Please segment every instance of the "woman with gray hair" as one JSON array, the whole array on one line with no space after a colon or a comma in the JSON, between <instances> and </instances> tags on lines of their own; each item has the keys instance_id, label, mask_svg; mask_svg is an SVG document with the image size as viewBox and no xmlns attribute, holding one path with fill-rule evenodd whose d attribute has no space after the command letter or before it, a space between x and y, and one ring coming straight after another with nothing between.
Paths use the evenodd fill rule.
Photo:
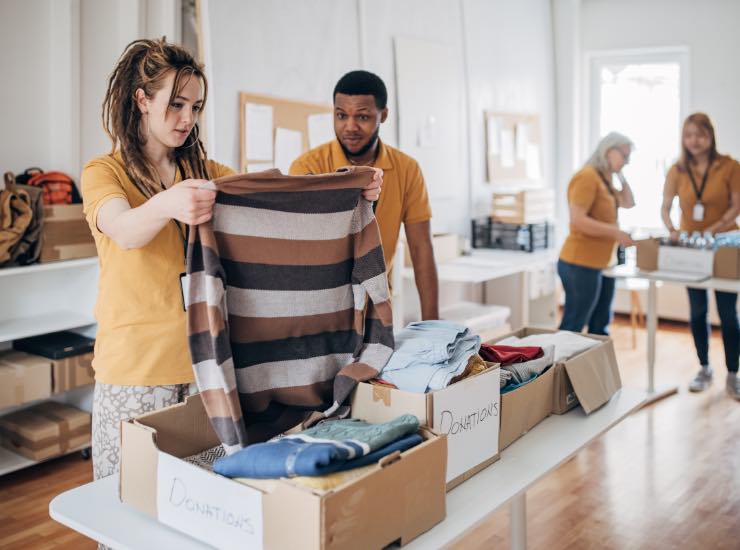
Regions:
<instances>
[{"instance_id":1,"label":"woman with gray hair","mask_svg":"<svg viewBox=\"0 0 740 550\"><path fill-rule=\"evenodd\" d=\"M573 176L568 186L568 199L570 214L570 232L561 250L557 269L565 291L565 304L560 329L581 332L585 325L590 333L607 335L611 316L611 305L614 293L614 279L602 276L602 270L610 265L615 255L616 245L630 246L634 244L629 234L620 230L617 221L619 208L632 208L635 203L631 188L621 175L621 170L628 162L634 145L627 137L614 131L602 138L597 147L582 169ZM617 190L612 183L612 178L615 173L621 182L621 189Z\"/></svg>"}]
</instances>

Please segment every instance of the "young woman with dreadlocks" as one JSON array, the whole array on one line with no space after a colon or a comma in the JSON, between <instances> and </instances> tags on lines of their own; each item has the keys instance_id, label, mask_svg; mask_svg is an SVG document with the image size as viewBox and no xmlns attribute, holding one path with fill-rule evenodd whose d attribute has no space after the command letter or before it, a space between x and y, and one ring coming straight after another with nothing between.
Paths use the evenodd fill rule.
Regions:
<instances>
[{"instance_id":1,"label":"young woman with dreadlocks","mask_svg":"<svg viewBox=\"0 0 740 550\"><path fill-rule=\"evenodd\" d=\"M92 160L84 168L81 181L85 215L95 238L100 266L98 297L95 311L98 325L93 364L96 380L93 405L93 467L95 480L118 472L119 463L120 421L184 400L194 379L186 336L186 320L179 276L185 271L186 227L210 220L216 193L202 187L210 180L235 173L230 168L208 159L198 133L198 118L207 98L207 82L202 67L185 48L159 40L141 40L128 44L109 79L103 106L103 125L112 142L111 153ZM362 193L367 200L378 200L383 171L377 170L376 178Z\"/></svg>"}]
</instances>

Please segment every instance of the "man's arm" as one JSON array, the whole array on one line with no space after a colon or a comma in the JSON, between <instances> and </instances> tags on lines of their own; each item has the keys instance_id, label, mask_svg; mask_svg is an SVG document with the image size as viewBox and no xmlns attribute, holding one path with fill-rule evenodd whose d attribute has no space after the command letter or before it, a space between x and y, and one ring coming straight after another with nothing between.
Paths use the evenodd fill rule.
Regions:
<instances>
[{"instance_id":1,"label":"man's arm","mask_svg":"<svg viewBox=\"0 0 740 550\"><path fill-rule=\"evenodd\" d=\"M438 279L431 238L430 221L418 222L420 223L404 224L405 232L414 269L415 280L420 299L422 319L427 320L439 319L438 292ZM403 266L396 266L396 269L403 269Z\"/></svg>"}]
</instances>

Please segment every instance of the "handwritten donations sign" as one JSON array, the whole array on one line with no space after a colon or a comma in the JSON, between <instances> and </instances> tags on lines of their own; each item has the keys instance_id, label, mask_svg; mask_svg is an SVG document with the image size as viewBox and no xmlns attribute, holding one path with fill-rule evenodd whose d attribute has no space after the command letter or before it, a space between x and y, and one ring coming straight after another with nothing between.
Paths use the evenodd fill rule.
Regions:
<instances>
[{"instance_id":1,"label":"handwritten donations sign","mask_svg":"<svg viewBox=\"0 0 740 550\"><path fill-rule=\"evenodd\" d=\"M439 433L447 434L448 439L448 461L446 482L451 481L476 465L482 463L498 453L498 438L500 419L500 370L497 369L453 385L441 391L435 393L433 403L433 429Z\"/></svg>"},{"instance_id":2,"label":"handwritten donations sign","mask_svg":"<svg viewBox=\"0 0 740 550\"><path fill-rule=\"evenodd\" d=\"M157 508L158 518L161 522L199 538L210 541L216 548L260 550L263 545L262 493L255 489L221 477L160 451L157 470Z\"/></svg>"}]
</instances>

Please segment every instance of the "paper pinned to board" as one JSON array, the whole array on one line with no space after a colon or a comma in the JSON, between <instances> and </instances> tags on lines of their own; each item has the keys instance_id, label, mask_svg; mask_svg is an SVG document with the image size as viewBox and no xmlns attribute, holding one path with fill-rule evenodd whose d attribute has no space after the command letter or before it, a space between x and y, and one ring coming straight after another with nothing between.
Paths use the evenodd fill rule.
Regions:
<instances>
[{"instance_id":1,"label":"paper pinned to board","mask_svg":"<svg viewBox=\"0 0 740 550\"><path fill-rule=\"evenodd\" d=\"M531 143L528 143L526 147L526 153L525 157L527 178L537 180L541 179L542 175L540 161L540 150L539 146Z\"/></svg>"},{"instance_id":2,"label":"paper pinned to board","mask_svg":"<svg viewBox=\"0 0 740 550\"><path fill-rule=\"evenodd\" d=\"M509 129L502 129L500 132L500 145L501 149L500 154L500 165L505 168L510 168L515 166L515 138L513 130Z\"/></svg>"},{"instance_id":3,"label":"paper pinned to board","mask_svg":"<svg viewBox=\"0 0 740 550\"><path fill-rule=\"evenodd\" d=\"M333 124L333 112L308 115L307 119L308 127L308 136L309 148L312 149L322 144L332 140L335 136Z\"/></svg>"},{"instance_id":4,"label":"paper pinned to board","mask_svg":"<svg viewBox=\"0 0 740 550\"><path fill-rule=\"evenodd\" d=\"M282 173L287 174L289 170L291 163L301 155L302 151L302 132L283 128L277 128L275 136L275 167L279 169Z\"/></svg>"},{"instance_id":5,"label":"paper pinned to board","mask_svg":"<svg viewBox=\"0 0 740 550\"><path fill-rule=\"evenodd\" d=\"M488 155L499 156L501 149L500 139L501 125L498 118L487 118L487 151Z\"/></svg>"},{"instance_id":6,"label":"paper pinned to board","mask_svg":"<svg viewBox=\"0 0 740 550\"><path fill-rule=\"evenodd\" d=\"M233 549L263 549L263 540L262 492L231 480L218 476L166 453L159 451L157 466L157 519L164 524L209 542L218 548Z\"/></svg>"},{"instance_id":7,"label":"paper pinned to board","mask_svg":"<svg viewBox=\"0 0 740 550\"><path fill-rule=\"evenodd\" d=\"M526 123L518 123L515 128L516 136L516 158L519 160L526 160L527 148L530 142L529 137L529 125Z\"/></svg>"},{"instance_id":8,"label":"paper pinned to board","mask_svg":"<svg viewBox=\"0 0 740 550\"><path fill-rule=\"evenodd\" d=\"M449 482L475 466L495 456L498 452L500 413L500 368L494 368L467 380L461 381L435 393L433 403L433 428L437 433L445 434L448 438L448 457L446 481Z\"/></svg>"},{"instance_id":9,"label":"paper pinned to board","mask_svg":"<svg viewBox=\"0 0 740 550\"><path fill-rule=\"evenodd\" d=\"M245 137L246 145L246 158L251 161L273 161L273 107L269 105L251 103L247 103L245 111L245 125L246 133Z\"/></svg>"}]
</instances>

